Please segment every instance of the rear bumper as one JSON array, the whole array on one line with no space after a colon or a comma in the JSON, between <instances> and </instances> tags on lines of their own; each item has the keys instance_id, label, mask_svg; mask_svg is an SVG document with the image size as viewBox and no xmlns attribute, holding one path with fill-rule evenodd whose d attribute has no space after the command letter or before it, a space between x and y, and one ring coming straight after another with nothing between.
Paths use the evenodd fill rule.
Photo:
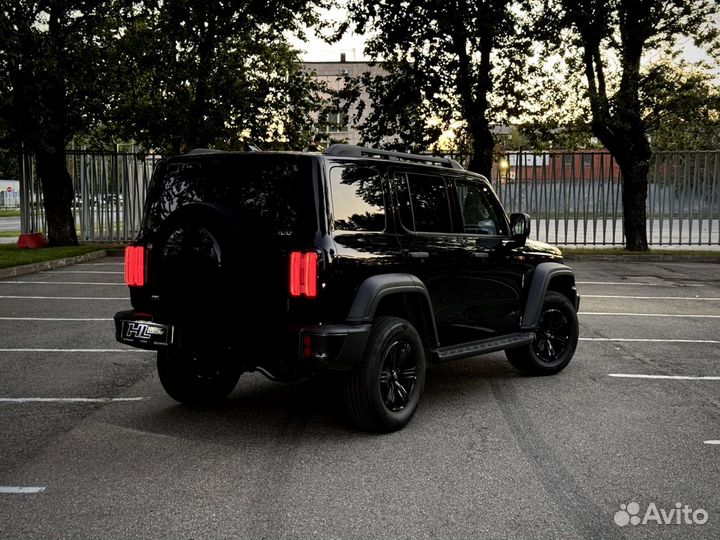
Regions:
<instances>
[{"instance_id":1,"label":"rear bumper","mask_svg":"<svg viewBox=\"0 0 720 540\"><path fill-rule=\"evenodd\" d=\"M204 336L206 328L194 330L189 324L178 325L156 318L151 314L132 310L117 312L114 317L117 341L138 348L150 350L166 350L170 348L180 348L191 342L193 347L203 347L206 342L208 348L216 347L218 341L226 342L230 348L240 351L251 351L250 356L258 356L258 352L262 352L262 356L274 355L284 355L283 360L298 362L298 367L305 369L348 369L358 365L362 359L371 328L371 324L348 324L285 326L275 329L269 329L261 334L248 332L247 334L227 336ZM266 343L265 335L273 335L278 338Z\"/></svg>"}]
</instances>

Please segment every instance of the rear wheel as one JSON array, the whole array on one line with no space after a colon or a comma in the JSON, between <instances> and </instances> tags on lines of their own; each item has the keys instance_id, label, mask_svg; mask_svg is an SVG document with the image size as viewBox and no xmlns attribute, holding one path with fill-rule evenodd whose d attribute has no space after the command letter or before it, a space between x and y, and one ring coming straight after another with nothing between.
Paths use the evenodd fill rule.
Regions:
<instances>
[{"instance_id":1,"label":"rear wheel","mask_svg":"<svg viewBox=\"0 0 720 540\"><path fill-rule=\"evenodd\" d=\"M232 392L238 381L242 371L239 362L233 361L226 355L219 353L194 353L179 351L159 351L157 359L157 368L161 384L169 396L182 403L189 404L198 404L218 402L223 400Z\"/></svg>"},{"instance_id":2,"label":"rear wheel","mask_svg":"<svg viewBox=\"0 0 720 540\"><path fill-rule=\"evenodd\" d=\"M565 296L557 292L549 291L546 295L536 329L534 340L530 345L506 350L506 355L511 364L522 373L530 375L550 375L560 372L569 363L573 356L578 342L579 330L577 315L574 307Z\"/></svg>"},{"instance_id":3,"label":"rear wheel","mask_svg":"<svg viewBox=\"0 0 720 540\"><path fill-rule=\"evenodd\" d=\"M348 375L345 386L344 399L346 409L353 423L360 429L371 431L388 432L397 430L403 427L410 421L416 410L424 387L426 367L423 344L415 328L406 320L396 317L381 317L373 325L361 365Z\"/></svg>"}]
</instances>

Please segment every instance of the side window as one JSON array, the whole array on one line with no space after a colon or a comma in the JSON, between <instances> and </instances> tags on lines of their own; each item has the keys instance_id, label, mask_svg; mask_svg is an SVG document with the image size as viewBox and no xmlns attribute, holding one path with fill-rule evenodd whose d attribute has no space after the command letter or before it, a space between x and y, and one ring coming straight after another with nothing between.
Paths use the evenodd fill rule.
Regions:
<instances>
[{"instance_id":1,"label":"side window","mask_svg":"<svg viewBox=\"0 0 720 540\"><path fill-rule=\"evenodd\" d=\"M419 232L452 232L452 226L448 196L445 180L439 176L407 173L398 175L396 183L401 222L407 230Z\"/></svg>"},{"instance_id":2,"label":"side window","mask_svg":"<svg viewBox=\"0 0 720 540\"><path fill-rule=\"evenodd\" d=\"M335 230L346 231L385 231L385 208L383 188L381 179L376 169L359 167L343 167L337 166L330 169L330 180L333 214L333 226Z\"/></svg>"},{"instance_id":3,"label":"side window","mask_svg":"<svg viewBox=\"0 0 720 540\"><path fill-rule=\"evenodd\" d=\"M463 217L464 232L469 234L498 235L504 234L503 227L504 222L499 216L495 206L492 202L493 196L489 188L481 183L475 183L457 180L456 188Z\"/></svg>"}]
</instances>

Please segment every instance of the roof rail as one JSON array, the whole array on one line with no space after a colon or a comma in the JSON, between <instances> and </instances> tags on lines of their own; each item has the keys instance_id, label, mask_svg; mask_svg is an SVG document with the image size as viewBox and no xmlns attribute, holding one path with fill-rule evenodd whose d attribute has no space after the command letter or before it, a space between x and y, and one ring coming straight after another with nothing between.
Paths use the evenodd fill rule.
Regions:
<instances>
[{"instance_id":1,"label":"roof rail","mask_svg":"<svg viewBox=\"0 0 720 540\"><path fill-rule=\"evenodd\" d=\"M185 155L198 155L211 154L222 153L223 151L221 150L205 148L193 148L193 149L185 153Z\"/></svg>"},{"instance_id":2,"label":"roof rail","mask_svg":"<svg viewBox=\"0 0 720 540\"><path fill-rule=\"evenodd\" d=\"M414 162L451 168L456 169L464 169L457 161L447 158L425 155L413 154L401 152L376 149L361 146L344 144L333 144L327 148L324 154L330 156L365 157L375 157L383 159Z\"/></svg>"}]
</instances>

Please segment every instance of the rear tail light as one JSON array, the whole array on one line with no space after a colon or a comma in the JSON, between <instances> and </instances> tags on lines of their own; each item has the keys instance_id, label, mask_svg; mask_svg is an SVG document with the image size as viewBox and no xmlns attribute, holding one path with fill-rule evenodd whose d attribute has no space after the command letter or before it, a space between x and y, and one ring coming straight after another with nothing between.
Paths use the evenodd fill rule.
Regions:
<instances>
[{"instance_id":1,"label":"rear tail light","mask_svg":"<svg viewBox=\"0 0 720 540\"><path fill-rule=\"evenodd\" d=\"M141 287L145 285L146 267L146 259L145 248L141 246L128 246L125 251L125 281L128 286L133 287Z\"/></svg>"},{"instance_id":2,"label":"rear tail light","mask_svg":"<svg viewBox=\"0 0 720 540\"><path fill-rule=\"evenodd\" d=\"M317 297L317 253L313 252L305 252L293 251L290 255L290 294L295 297L304 296L311 298Z\"/></svg>"}]
</instances>

